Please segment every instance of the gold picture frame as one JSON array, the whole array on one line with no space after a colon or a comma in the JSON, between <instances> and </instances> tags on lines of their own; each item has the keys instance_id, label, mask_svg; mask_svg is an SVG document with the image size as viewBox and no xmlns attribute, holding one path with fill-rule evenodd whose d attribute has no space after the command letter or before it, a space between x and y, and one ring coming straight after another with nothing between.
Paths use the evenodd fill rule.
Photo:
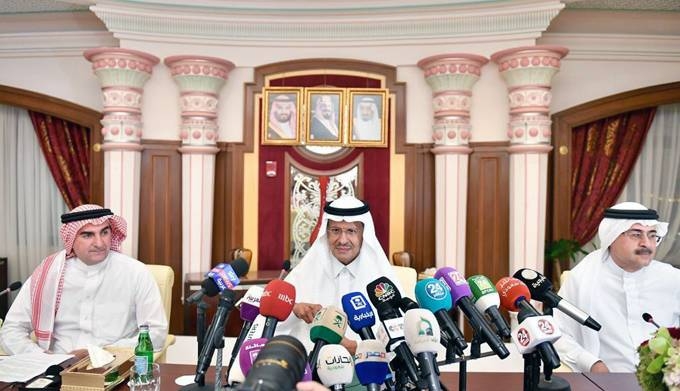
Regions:
<instances>
[{"instance_id":1,"label":"gold picture frame","mask_svg":"<svg viewBox=\"0 0 680 391\"><path fill-rule=\"evenodd\" d=\"M261 127L262 128L261 139L262 145L299 145L303 139L301 130L303 106L302 107L303 88L287 87L268 87L263 90L263 101Z\"/></svg>"},{"instance_id":2,"label":"gold picture frame","mask_svg":"<svg viewBox=\"0 0 680 391\"><path fill-rule=\"evenodd\" d=\"M345 139L344 137L345 89L339 88L305 88L305 95L306 111L305 120L305 143L309 145L331 145L335 146L342 145Z\"/></svg>"},{"instance_id":3,"label":"gold picture frame","mask_svg":"<svg viewBox=\"0 0 680 391\"><path fill-rule=\"evenodd\" d=\"M388 98L386 89L348 89L349 120L348 143L350 147L388 147L387 136L387 132Z\"/></svg>"}]
</instances>

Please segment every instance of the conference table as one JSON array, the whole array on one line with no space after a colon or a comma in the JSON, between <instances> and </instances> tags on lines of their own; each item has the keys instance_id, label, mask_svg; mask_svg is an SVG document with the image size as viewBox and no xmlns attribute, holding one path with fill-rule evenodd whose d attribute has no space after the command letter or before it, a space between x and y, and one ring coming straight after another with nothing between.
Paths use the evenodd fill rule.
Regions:
<instances>
[{"instance_id":1,"label":"conference table","mask_svg":"<svg viewBox=\"0 0 680 391\"><path fill-rule=\"evenodd\" d=\"M556 375L568 381L573 391L599 391L603 390L622 391L641 391L634 374L625 373L601 374L557 373ZM467 391L517 390L521 391L523 387L523 373L513 372L469 372L467 376ZM181 387L175 383L175 379L181 376L191 375L195 373L195 366L180 364L161 364L161 391L179 390ZM440 378L448 390L458 390L458 372L443 372ZM206 376L206 382L214 383L214 368L210 367ZM127 386L122 384L115 390L128 390Z\"/></svg>"}]
</instances>

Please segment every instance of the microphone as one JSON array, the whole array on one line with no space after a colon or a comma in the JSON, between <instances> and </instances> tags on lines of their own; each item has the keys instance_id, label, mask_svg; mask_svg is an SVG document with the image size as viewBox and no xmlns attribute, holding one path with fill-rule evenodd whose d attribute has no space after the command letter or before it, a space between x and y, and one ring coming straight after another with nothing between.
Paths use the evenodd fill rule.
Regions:
<instances>
[{"instance_id":1,"label":"microphone","mask_svg":"<svg viewBox=\"0 0 680 391\"><path fill-rule=\"evenodd\" d=\"M253 364L257 357L259 353L264 347L268 341L266 338L256 338L244 342L238 352L239 364L242 372L244 376L248 375L251 369Z\"/></svg>"},{"instance_id":2,"label":"microphone","mask_svg":"<svg viewBox=\"0 0 680 391\"><path fill-rule=\"evenodd\" d=\"M331 344L339 344L345 333L347 326L347 315L335 306L328 306L320 310L315 316L311 324L310 335L311 341L315 343L314 347L309 356L308 362L313 373L316 366L321 349L324 345Z\"/></svg>"},{"instance_id":3,"label":"microphone","mask_svg":"<svg viewBox=\"0 0 680 391\"><path fill-rule=\"evenodd\" d=\"M486 314L495 326L497 334L502 338L509 338L511 335L509 327L505 319L501 314L499 310L500 302L500 297L493 283L486 276L480 275L476 275L468 278L467 280L473 295L474 303L478 310Z\"/></svg>"},{"instance_id":4,"label":"microphone","mask_svg":"<svg viewBox=\"0 0 680 391\"><path fill-rule=\"evenodd\" d=\"M240 316L243 322L242 328L232 349L232 356L228 368L230 368L233 363L241 345L246 338L254 321L259 314L260 298L264 289L260 286L255 285L250 287L243 297L236 303L236 306L239 310Z\"/></svg>"},{"instance_id":5,"label":"microphone","mask_svg":"<svg viewBox=\"0 0 680 391\"><path fill-rule=\"evenodd\" d=\"M405 369L409 378L414 384L418 384L419 379L414 358L408 347L404 342L404 328L403 319L397 309L401 301L401 296L398 290L392 281L385 277L380 277L369 283L366 288L369 299L375 308L389 338L389 350L394 352L401 360L406 368Z\"/></svg>"},{"instance_id":6,"label":"microphone","mask_svg":"<svg viewBox=\"0 0 680 391\"><path fill-rule=\"evenodd\" d=\"M647 314L646 312L642 314L642 317L644 321L652 324L658 329L661 327L654 321L652 316L648 313Z\"/></svg>"},{"instance_id":7,"label":"microphone","mask_svg":"<svg viewBox=\"0 0 680 391\"><path fill-rule=\"evenodd\" d=\"M552 343L560 337L561 333L551 316L540 314L530 303L531 295L526 285L518 279L509 277L503 277L497 282L496 286L501 298L501 306L508 311L518 312L519 326L512 333L512 339L521 354L529 353L538 350L545 365L553 369L558 368L560 364L559 356Z\"/></svg>"},{"instance_id":8,"label":"microphone","mask_svg":"<svg viewBox=\"0 0 680 391\"><path fill-rule=\"evenodd\" d=\"M295 385L303 378L306 362L306 352L304 347L301 342L292 336L284 335L279 335L268 341L259 353L253 364L251 369L244 381L236 390L248 391L253 390L267 391L290 390L295 389Z\"/></svg>"},{"instance_id":9,"label":"microphone","mask_svg":"<svg viewBox=\"0 0 680 391\"><path fill-rule=\"evenodd\" d=\"M526 284L534 300L540 301L552 308L556 308L581 324L586 326L596 331L601 330L601 325L587 314L554 292L551 282L543 275L531 269L523 268L514 273L514 277Z\"/></svg>"},{"instance_id":10,"label":"microphone","mask_svg":"<svg viewBox=\"0 0 680 391\"><path fill-rule=\"evenodd\" d=\"M207 370L210 365L214 351L217 346L223 346L224 330L224 326L228 315L234 305L235 299L235 293L230 289L226 289L220 293L220 300L216 312L206 333L206 337L198 359L194 382L203 387L205 384L205 375Z\"/></svg>"},{"instance_id":11,"label":"microphone","mask_svg":"<svg viewBox=\"0 0 680 391\"><path fill-rule=\"evenodd\" d=\"M385 347L378 341L374 339L367 339L358 342L354 358L355 362L355 369L357 377L360 383L367 388L367 391L379 391L386 378L390 372Z\"/></svg>"},{"instance_id":12,"label":"microphone","mask_svg":"<svg viewBox=\"0 0 680 391\"><path fill-rule=\"evenodd\" d=\"M456 353L462 357L464 351L467 347L467 343L463 335L451 318L448 312L452 306L452 302L451 295L445 284L438 280L433 278L427 278L417 282L415 288L415 293L416 299L421 307L433 313L449 343L453 343Z\"/></svg>"},{"instance_id":13,"label":"microphone","mask_svg":"<svg viewBox=\"0 0 680 391\"><path fill-rule=\"evenodd\" d=\"M373 340L376 338L371 327L375 324L375 317L372 309L370 305L363 294L359 292L352 292L344 295L341 299L343 310L347 316L347 321L350 328L361 337L362 340Z\"/></svg>"},{"instance_id":14,"label":"microphone","mask_svg":"<svg viewBox=\"0 0 680 391\"><path fill-rule=\"evenodd\" d=\"M261 337L270 339L273 337L278 321L283 321L288 318L293 309L295 302L296 294L295 287L291 284L282 280L276 279L269 282L265 287L260 300L260 314L266 318Z\"/></svg>"},{"instance_id":15,"label":"microphone","mask_svg":"<svg viewBox=\"0 0 680 391\"><path fill-rule=\"evenodd\" d=\"M441 281L450 288L453 303L460 308L468 320L470 325L476 334L482 338L499 358L504 359L509 356L509 352L503 341L499 337L490 327L481 313L474 304L471 298L472 294L470 287L462 274L452 267L442 267L435 273L435 277Z\"/></svg>"},{"instance_id":16,"label":"microphone","mask_svg":"<svg viewBox=\"0 0 680 391\"><path fill-rule=\"evenodd\" d=\"M284 279L287 275L289 272L291 268L291 264L290 260L284 260L281 272L278 278L280 279Z\"/></svg>"},{"instance_id":17,"label":"microphone","mask_svg":"<svg viewBox=\"0 0 680 391\"><path fill-rule=\"evenodd\" d=\"M404 316L405 340L411 351L415 354L420 365L420 373L422 378L426 380L429 391L438 391L442 390L439 379L439 371L436 362L435 357L440 341L441 331L433 313L425 309L420 308L407 311Z\"/></svg>"},{"instance_id":18,"label":"microphone","mask_svg":"<svg viewBox=\"0 0 680 391\"><path fill-rule=\"evenodd\" d=\"M260 298L264 289L262 287L254 285L250 287L242 299L237 302L236 306L239 310L240 316L243 321L242 329L234 344L231 354L231 358L228 366L227 373L229 373L241 346L247 335L251 327L253 322L259 313Z\"/></svg>"},{"instance_id":19,"label":"microphone","mask_svg":"<svg viewBox=\"0 0 680 391\"><path fill-rule=\"evenodd\" d=\"M418 304L415 301L408 297L402 297L399 307L403 313L405 313L409 310L411 309L420 308Z\"/></svg>"},{"instance_id":20,"label":"microphone","mask_svg":"<svg viewBox=\"0 0 680 391\"><path fill-rule=\"evenodd\" d=\"M324 345L320 350L318 358L317 369L318 376L322 384L328 387L332 390L345 390L345 384L352 383L354 372L354 363L351 355L344 346L336 344Z\"/></svg>"},{"instance_id":21,"label":"microphone","mask_svg":"<svg viewBox=\"0 0 680 391\"><path fill-rule=\"evenodd\" d=\"M185 304L191 304L199 301L204 296L213 297L226 289L231 289L240 283L239 278L247 274L250 265L240 257L229 264L225 263L220 263L211 269L205 276L206 277L201 284L201 290L194 293L185 300Z\"/></svg>"},{"instance_id":22,"label":"microphone","mask_svg":"<svg viewBox=\"0 0 680 391\"><path fill-rule=\"evenodd\" d=\"M5 290L0 291L0 296L2 296L12 291L13 291L17 290L21 288L22 284L20 281L16 281L12 283L11 283L8 288L4 289Z\"/></svg>"}]
</instances>

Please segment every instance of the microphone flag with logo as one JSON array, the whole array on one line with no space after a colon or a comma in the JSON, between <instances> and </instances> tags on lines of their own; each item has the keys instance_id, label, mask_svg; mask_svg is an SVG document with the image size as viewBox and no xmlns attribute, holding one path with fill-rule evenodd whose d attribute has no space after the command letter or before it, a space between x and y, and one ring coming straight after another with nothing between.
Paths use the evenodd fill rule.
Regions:
<instances>
[{"instance_id":1,"label":"microphone flag with logo","mask_svg":"<svg viewBox=\"0 0 680 391\"><path fill-rule=\"evenodd\" d=\"M344 385L352 383L354 375L354 362L352 357L344 346L337 344L330 344L322 347L319 352L317 366L317 373L320 380L323 384L333 390L344 390Z\"/></svg>"},{"instance_id":2,"label":"microphone flag with logo","mask_svg":"<svg viewBox=\"0 0 680 391\"><path fill-rule=\"evenodd\" d=\"M436 354L440 340L441 331L433 313L423 308L408 310L404 316L405 332L406 342L410 349L416 356L419 363L420 373L421 378L426 381L430 391L437 391L442 389L440 385L439 377L439 371L436 361Z\"/></svg>"},{"instance_id":3,"label":"microphone flag with logo","mask_svg":"<svg viewBox=\"0 0 680 391\"><path fill-rule=\"evenodd\" d=\"M360 336L362 340L369 339L375 339L375 337L371 327L375 325L375 317L371 305L362 293L358 292L352 292L343 296L341 300L343 309L347 316L348 324L352 330Z\"/></svg>"},{"instance_id":4,"label":"microphone flag with logo","mask_svg":"<svg viewBox=\"0 0 680 391\"><path fill-rule=\"evenodd\" d=\"M355 370L360 383L367 388L368 391L376 391L380 390L380 385L384 383L389 373L389 365L385 348L380 342L374 339L367 339L358 342L354 358L355 362Z\"/></svg>"},{"instance_id":5,"label":"microphone flag with logo","mask_svg":"<svg viewBox=\"0 0 680 391\"><path fill-rule=\"evenodd\" d=\"M542 315L530 304L531 296L528 288L522 281L511 277L502 277L496 285L500 295L502 307L509 311L517 311L519 324L517 328L511 332L512 339L521 354L529 353L538 350L545 365L553 369L561 366L559 356L552 343L562 335L552 316Z\"/></svg>"},{"instance_id":6,"label":"microphone flag with logo","mask_svg":"<svg viewBox=\"0 0 680 391\"><path fill-rule=\"evenodd\" d=\"M324 345L331 344L339 344L345 333L347 326L347 315L335 306L329 306L321 309L314 317L310 331L310 338L315 344L308 361L313 372L317 363L319 351Z\"/></svg>"},{"instance_id":7,"label":"microphone flag with logo","mask_svg":"<svg viewBox=\"0 0 680 391\"><path fill-rule=\"evenodd\" d=\"M414 384L418 384L419 379L414 357L405 342L404 337L404 325L403 318L398 309L401 302L401 296L398 290L392 281L385 277L380 277L366 285L367 296L375 308L380 319L389 338L389 351L393 352L399 357L405 368L399 369L405 371L409 378Z\"/></svg>"},{"instance_id":8,"label":"microphone flag with logo","mask_svg":"<svg viewBox=\"0 0 680 391\"><path fill-rule=\"evenodd\" d=\"M269 282L265 287L260 300L260 315L265 316L265 324L263 328L262 337L270 339L273 337L278 321L283 321L288 318L293 309L295 302L296 295L295 286L285 281L276 279Z\"/></svg>"},{"instance_id":9,"label":"microphone flag with logo","mask_svg":"<svg viewBox=\"0 0 680 391\"><path fill-rule=\"evenodd\" d=\"M601 325L587 314L554 292L551 282L543 275L532 269L524 268L517 271L513 276L526 284L534 300L540 301L551 308L556 308L583 325L597 331L601 330Z\"/></svg>"},{"instance_id":10,"label":"microphone flag with logo","mask_svg":"<svg viewBox=\"0 0 680 391\"><path fill-rule=\"evenodd\" d=\"M497 356L503 359L509 356L509 352L504 343L489 326L484 317L475 306L471 298L472 294L470 287L464 277L459 271L452 267L442 267L435 273L435 277L447 285L450 289L453 302L464 314L473 330L483 341L487 343Z\"/></svg>"},{"instance_id":11,"label":"microphone flag with logo","mask_svg":"<svg viewBox=\"0 0 680 391\"><path fill-rule=\"evenodd\" d=\"M417 282L415 288L416 299L421 307L428 310L433 313L445 336L446 340L453 344L453 347L457 355L462 355L464 350L468 347L463 335L451 318L448 312L452 306L452 301L450 291L443 282L433 278L427 278Z\"/></svg>"},{"instance_id":12,"label":"microphone flag with logo","mask_svg":"<svg viewBox=\"0 0 680 391\"><path fill-rule=\"evenodd\" d=\"M503 338L510 338L510 332L509 326L499 311L500 301L500 297L492 281L484 275L475 275L467 278L473 297L474 303L479 311L487 315L494 325L499 336Z\"/></svg>"}]
</instances>

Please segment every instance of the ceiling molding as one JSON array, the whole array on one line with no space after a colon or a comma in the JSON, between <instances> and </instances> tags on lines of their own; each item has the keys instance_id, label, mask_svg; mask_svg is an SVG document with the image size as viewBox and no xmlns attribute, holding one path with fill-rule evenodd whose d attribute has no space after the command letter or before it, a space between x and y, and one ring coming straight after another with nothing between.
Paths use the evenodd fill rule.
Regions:
<instances>
[{"instance_id":1,"label":"ceiling molding","mask_svg":"<svg viewBox=\"0 0 680 391\"><path fill-rule=\"evenodd\" d=\"M31 33L9 34L0 34L0 58L6 58L19 57L23 58L30 57L82 57L84 50L99 46L118 47L118 41L110 32L90 31L83 31L81 32L51 32Z\"/></svg>"},{"instance_id":2,"label":"ceiling molding","mask_svg":"<svg viewBox=\"0 0 680 391\"><path fill-rule=\"evenodd\" d=\"M546 33L538 40L539 44L564 46L569 48L569 55L564 59L567 61L578 60L647 61L680 62L680 36L639 35L619 34L580 34L558 33Z\"/></svg>"},{"instance_id":3,"label":"ceiling molding","mask_svg":"<svg viewBox=\"0 0 680 391\"><path fill-rule=\"evenodd\" d=\"M235 42L277 42L283 45L302 42L311 43L343 42L365 46L376 41L395 42L431 39L483 37L512 34L540 33L546 30L551 21L565 5L556 0L541 0L486 4L473 6L443 5L421 9L390 9L381 13L368 10L359 10L349 13L330 14L322 10L280 14L250 10L240 12L192 12L186 7L180 11L175 7L140 7L119 3L108 3L95 5L90 8L117 38L124 37L141 40L159 40L170 41L174 38L184 41L191 40L202 43L213 40Z\"/></svg>"}]
</instances>

